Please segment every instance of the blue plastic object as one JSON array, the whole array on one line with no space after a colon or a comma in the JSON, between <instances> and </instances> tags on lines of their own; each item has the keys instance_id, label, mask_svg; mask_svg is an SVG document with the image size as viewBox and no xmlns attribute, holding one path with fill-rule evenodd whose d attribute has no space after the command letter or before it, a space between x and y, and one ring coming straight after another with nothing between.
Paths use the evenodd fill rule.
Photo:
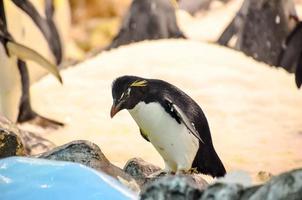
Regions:
<instances>
[{"instance_id":1,"label":"blue plastic object","mask_svg":"<svg viewBox=\"0 0 302 200\"><path fill-rule=\"evenodd\" d=\"M100 200L105 199L112 200L136 199L137 197L130 191L113 178L107 175L77 163L66 162L20 157L11 157L0 160L0 200L62 200Z\"/></svg>"}]
</instances>

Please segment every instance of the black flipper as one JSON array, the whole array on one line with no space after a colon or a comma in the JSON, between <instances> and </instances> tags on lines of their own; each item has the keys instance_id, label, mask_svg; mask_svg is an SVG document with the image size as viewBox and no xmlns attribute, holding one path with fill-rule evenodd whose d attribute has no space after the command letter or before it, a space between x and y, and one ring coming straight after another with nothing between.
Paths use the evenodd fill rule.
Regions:
<instances>
[{"instance_id":1,"label":"black flipper","mask_svg":"<svg viewBox=\"0 0 302 200\"><path fill-rule=\"evenodd\" d=\"M295 79L297 87L300 88L302 84L302 51L301 51L299 60L297 66L295 75Z\"/></svg>"},{"instance_id":2,"label":"black flipper","mask_svg":"<svg viewBox=\"0 0 302 200\"><path fill-rule=\"evenodd\" d=\"M147 141L150 142L150 141L145 133L140 129L141 136Z\"/></svg>"},{"instance_id":3,"label":"black flipper","mask_svg":"<svg viewBox=\"0 0 302 200\"><path fill-rule=\"evenodd\" d=\"M284 67L288 71L293 73L295 70L295 65L297 62L302 51L302 22L300 22L290 34L287 38L285 44L285 46L283 47L281 52L279 56L277 65L280 66Z\"/></svg>"},{"instance_id":4,"label":"black flipper","mask_svg":"<svg viewBox=\"0 0 302 200\"><path fill-rule=\"evenodd\" d=\"M199 134L192 123L187 117L181 109L175 104L173 104L173 103L170 99L166 98L166 103L167 105L165 107L166 111L179 122L179 121L183 123L188 129L190 133L194 135L198 140L204 144L204 142L199 135Z\"/></svg>"},{"instance_id":5,"label":"black flipper","mask_svg":"<svg viewBox=\"0 0 302 200\"><path fill-rule=\"evenodd\" d=\"M13 3L24 11L33 21L38 27L46 39L49 47L51 50L56 59L56 64L60 64L62 60L63 54L61 41L56 26L54 25L52 17L53 17L53 4L52 0L47 0L45 5L46 19L42 18L30 1L26 0L12 0Z\"/></svg>"}]
</instances>

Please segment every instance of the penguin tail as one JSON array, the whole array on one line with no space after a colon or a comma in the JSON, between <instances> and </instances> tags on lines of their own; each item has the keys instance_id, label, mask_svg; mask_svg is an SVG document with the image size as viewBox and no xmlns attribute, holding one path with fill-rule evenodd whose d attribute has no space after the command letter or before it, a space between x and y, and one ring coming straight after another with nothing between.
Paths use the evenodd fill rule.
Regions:
<instances>
[{"instance_id":1,"label":"penguin tail","mask_svg":"<svg viewBox=\"0 0 302 200\"><path fill-rule=\"evenodd\" d=\"M215 178L216 177L223 177L226 173L226 172L225 168L222 162L218 156L213 146L214 145L207 145L200 143L200 147L193 162L192 168L197 168L198 173L199 172L208 175L210 175Z\"/></svg>"},{"instance_id":2,"label":"penguin tail","mask_svg":"<svg viewBox=\"0 0 302 200\"><path fill-rule=\"evenodd\" d=\"M302 52L299 54L301 54L297 65L295 76L295 81L298 88L301 88L302 82Z\"/></svg>"}]
</instances>

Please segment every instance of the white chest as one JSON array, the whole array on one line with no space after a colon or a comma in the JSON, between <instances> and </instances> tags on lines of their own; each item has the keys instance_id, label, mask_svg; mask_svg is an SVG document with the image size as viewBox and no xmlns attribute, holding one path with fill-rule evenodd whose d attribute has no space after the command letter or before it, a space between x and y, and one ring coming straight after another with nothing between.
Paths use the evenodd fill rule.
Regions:
<instances>
[{"instance_id":1,"label":"white chest","mask_svg":"<svg viewBox=\"0 0 302 200\"><path fill-rule=\"evenodd\" d=\"M153 103L145 104L144 102L140 102L131 110L129 112L140 128L147 136L150 141L161 155L170 171L186 170L190 169L193 161L196 155L199 145L198 139L188 131L184 124L180 124L166 112L162 106L158 103Z\"/></svg>"},{"instance_id":2,"label":"white chest","mask_svg":"<svg viewBox=\"0 0 302 200\"><path fill-rule=\"evenodd\" d=\"M19 106L21 95L22 90L21 79L17 64L17 58L14 56L8 57L2 44L0 44L0 113L9 119L14 122L16 122L19 111Z\"/></svg>"}]
</instances>

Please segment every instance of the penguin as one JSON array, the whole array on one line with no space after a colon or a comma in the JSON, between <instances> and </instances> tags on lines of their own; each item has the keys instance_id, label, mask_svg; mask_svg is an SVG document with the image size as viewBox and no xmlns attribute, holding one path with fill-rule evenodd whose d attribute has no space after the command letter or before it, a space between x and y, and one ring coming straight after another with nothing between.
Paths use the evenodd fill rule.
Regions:
<instances>
[{"instance_id":1,"label":"penguin","mask_svg":"<svg viewBox=\"0 0 302 200\"><path fill-rule=\"evenodd\" d=\"M47 70L51 73L62 83L62 79L56 66L48 61L42 56L35 51L25 46L14 41L12 37L9 33L6 26L6 21L3 3L1 0L0 5L0 69L0 113L5 116L12 121L16 123L19 113L19 107L22 95L22 90L20 90L22 82L22 72L20 75L19 66L25 65L24 61L30 60L35 62Z\"/></svg>"},{"instance_id":2,"label":"penguin","mask_svg":"<svg viewBox=\"0 0 302 200\"><path fill-rule=\"evenodd\" d=\"M291 71L295 73L295 81L298 88L301 88L302 82L302 23L296 16L295 19L297 22L297 24L293 31L287 37L284 45L278 59L278 66L286 67L290 69L291 69Z\"/></svg>"},{"instance_id":3,"label":"penguin","mask_svg":"<svg viewBox=\"0 0 302 200\"><path fill-rule=\"evenodd\" d=\"M45 18L42 17L34 6L30 1L26 0L12 0L13 3L27 14L33 21L40 30L45 38L49 47L55 58L56 64L58 65L61 63L63 55L62 48L61 40L57 29L55 25L53 20L54 10L53 0L45 0Z\"/></svg>"},{"instance_id":4,"label":"penguin","mask_svg":"<svg viewBox=\"0 0 302 200\"><path fill-rule=\"evenodd\" d=\"M192 170L214 177L221 177L225 175L226 171L224 166L217 154L214 148L211 137L210 129L205 115L197 103L190 97L178 88L171 84L162 80L156 79L150 79L134 76L121 76L112 82L112 93L113 103L110 114L112 119L120 110L127 109L134 120L139 127L142 137L153 145L158 152L162 157L165 163L165 167L164 172L169 173L178 173L189 172Z\"/></svg>"},{"instance_id":5,"label":"penguin","mask_svg":"<svg viewBox=\"0 0 302 200\"><path fill-rule=\"evenodd\" d=\"M31 2L27 0L23 1L16 0L12 0L12 4L13 3L28 15L39 29L45 38L49 47L49 48L54 56L57 65L61 63L63 54L62 49L61 41L57 30L55 25L53 21L54 8L52 0L45 0L45 18L42 17ZM46 118L36 113L32 108L30 100L30 81L29 72L27 68L28 63L24 62L20 60L21 61L17 61L18 68L21 75L21 80L22 84L20 89L16 88L17 89L22 90L21 100L20 102L18 115L17 122L21 123L35 119L35 121L38 125L45 126L50 126L54 127L59 126L63 126L64 124L51 119ZM33 63L29 63L31 65Z\"/></svg>"},{"instance_id":6,"label":"penguin","mask_svg":"<svg viewBox=\"0 0 302 200\"><path fill-rule=\"evenodd\" d=\"M131 43L138 42L145 40L154 40L172 38L179 38L186 39L186 37L179 27L177 21L175 12L175 8L173 5L174 0L133 0L127 13L124 18L119 31L117 35L113 39L110 45L105 48L105 50L110 50L114 48L118 48L119 46L126 45Z\"/></svg>"}]
</instances>

